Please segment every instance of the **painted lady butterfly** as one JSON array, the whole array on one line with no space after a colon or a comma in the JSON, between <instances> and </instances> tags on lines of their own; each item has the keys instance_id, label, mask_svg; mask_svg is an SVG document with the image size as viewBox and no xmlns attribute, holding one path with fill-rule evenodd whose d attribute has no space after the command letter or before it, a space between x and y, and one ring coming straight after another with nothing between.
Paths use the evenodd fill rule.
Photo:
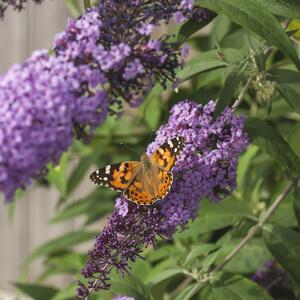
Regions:
<instances>
[{"instance_id":1,"label":"painted lady butterfly","mask_svg":"<svg viewBox=\"0 0 300 300\"><path fill-rule=\"evenodd\" d=\"M185 141L183 137L176 137L161 145L149 158L146 153L141 156L141 161L128 161L106 166L105 168L98 169L90 175L90 178L93 183L106 186L118 191L122 191L124 196L129 200L142 205L150 205L157 201L162 199L169 193L173 180L172 170L180 153L185 145Z\"/></svg>"}]
</instances>

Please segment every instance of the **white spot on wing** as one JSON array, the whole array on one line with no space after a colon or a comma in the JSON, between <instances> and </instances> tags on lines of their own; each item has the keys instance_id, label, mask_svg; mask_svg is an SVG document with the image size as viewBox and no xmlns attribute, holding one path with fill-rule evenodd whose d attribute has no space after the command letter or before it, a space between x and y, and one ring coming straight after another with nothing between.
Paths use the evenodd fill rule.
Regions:
<instances>
[{"instance_id":1,"label":"white spot on wing","mask_svg":"<svg viewBox=\"0 0 300 300\"><path fill-rule=\"evenodd\" d=\"M167 142L171 149L172 148L173 148L174 145L173 144L171 140L170 140Z\"/></svg>"},{"instance_id":2,"label":"white spot on wing","mask_svg":"<svg viewBox=\"0 0 300 300\"><path fill-rule=\"evenodd\" d=\"M109 164L107 167L106 165L105 172L106 174L110 174L111 167Z\"/></svg>"}]
</instances>

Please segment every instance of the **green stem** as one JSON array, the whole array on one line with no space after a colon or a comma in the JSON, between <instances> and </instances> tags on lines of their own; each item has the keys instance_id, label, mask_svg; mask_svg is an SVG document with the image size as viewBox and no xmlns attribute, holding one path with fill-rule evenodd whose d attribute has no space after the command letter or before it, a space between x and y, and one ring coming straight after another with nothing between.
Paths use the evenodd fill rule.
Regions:
<instances>
[{"instance_id":1,"label":"green stem","mask_svg":"<svg viewBox=\"0 0 300 300\"><path fill-rule=\"evenodd\" d=\"M84 9L86 10L91 7L91 3L90 0L84 0Z\"/></svg>"},{"instance_id":2,"label":"green stem","mask_svg":"<svg viewBox=\"0 0 300 300\"><path fill-rule=\"evenodd\" d=\"M276 209L282 202L289 193L293 187L297 184L299 178L296 178L288 183L288 184L279 196L275 200L272 204L259 220L257 224L252 227L248 232L248 233L232 251L225 257L223 261L210 272L207 277L207 282L213 274L223 269L225 265L233 259L243 248L260 230L268 220L273 213ZM191 292L191 296L196 295L206 282L200 282L195 286Z\"/></svg>"},{"instance_id":3,"label":"green stem","mask_svg":"<svg viewBox=\"0 0 300 300\"><path fill-rule=\"evenodd\" d=\"M239 106L243 100L244 97L246 93L250 87L253 79L253 76L251 76L247 81L245 85L242 89L238 97L232 106L232 111L236 111Z\"/></svg>"}]
</instances>

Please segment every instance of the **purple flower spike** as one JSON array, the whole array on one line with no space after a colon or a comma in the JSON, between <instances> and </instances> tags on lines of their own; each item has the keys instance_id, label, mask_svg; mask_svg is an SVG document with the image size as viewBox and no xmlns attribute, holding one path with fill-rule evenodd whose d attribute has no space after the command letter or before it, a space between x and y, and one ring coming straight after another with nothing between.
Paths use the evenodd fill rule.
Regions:
<instances>
[{"instance_id":1,"label":"purple flower spike","mask_svg":"<svg viewBox=\"0 0 300 300\"><path fill-rule=\"evenodd\" d=\"M96 70L76 68L72 62L65 62L62 57L49 56L47 50L35 52L24 64L14 66L1 78L0 86L0 189L8 202L12 198L16 189L28 185L33 177L44 175L45 166L50 162L57 163L63 151L67 149L73 140L73 128L79 125L83 127L88 126L90 131L105 119L108 111L107 98L106 92L92 92L92 88L101 78Z\"/></svg>"},{"instance_id":2,"label":"purple flower spike","mask_svg":"<svg viewBox=\"0 0 300 300\"><path fill-rule=\"evenodd\" d=\"M121 107L122 100L131 103L133 99L146 93L149 88L157 79L163 86L169 80L175 80L175 69L179 67L181 54L177 44L169 43L165 40L152 40L149 36L162 19L167 22L180 6L180 1L174 1L175 7L166 11L164 7L154 1L153 3L146 1L121 1L117 0L111 1L105 0L99 2L98 6L90 10L75 21L70 21L65 31L57 35L54 46L56 55L62 57L67 61L72 61L75 65L84 69L98 70L98 76L102 78L101 85L108 83L109 87L110 104L118 103ZM165 13L159 14L162 9Z\"/></svg>"},{"instance_id":3,"label":"purple flower spike","mask_svg":"<svg viewBox=\"0 0 300 300\"><path fill-rule=\"evenodd\" d=\"M96 290L109 288L109 275L113 267L122 274L129 272L128 263L141 257L143 247L155 245L157 236L170 239L177 229L185 229L188 221L195 218L198 214L200 199L204 197L209 198L216 203L232 192L236 186L236 176L237 156L248 146L248 139L243 130L244 119L236 116L227 107L214 122L213 113L215 109L215 102L211 101L205 106L186 100L175 105L172 109L168 123L158 130L155 141L149 145L147 152L149 156L156 148L168 140L178 136L184 137L186 141L186 147L182 152L173 170L174 180L170 193L162 200L151 206L140 206L128 201L122 196L117 199L116 208L109 220L108 224L97 238L94 249L89 252L89 259L82 272L84 277L93 279L88 287L80 286L80 293L85 295L89 293L88 289L92 287Z\"/></svg>"}]
</instances>

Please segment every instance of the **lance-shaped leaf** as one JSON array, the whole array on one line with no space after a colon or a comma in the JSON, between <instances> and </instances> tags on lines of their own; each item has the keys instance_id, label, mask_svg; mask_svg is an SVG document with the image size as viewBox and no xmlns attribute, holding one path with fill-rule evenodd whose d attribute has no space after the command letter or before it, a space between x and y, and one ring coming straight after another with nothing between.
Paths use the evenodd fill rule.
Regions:
<instances>
[{"instance_id":1,"label":"lance-shaped leaf","mask_svg":"<svg viewBox=\"0 0 300 300\"><path fill-rule=\"evenodd\" d=\"M290 18L296 18L300 19L300 1L298 0L258 0L258 1L274 14L281 16L284 16Z\"/></svg>"},{"instance_id":2,"label":"lance-shaped leaf","mask_svg":"<svg viewBox=\"0 0 300 300\"><path fill-rule=\"evenodd\" d=\"M234 22L244 27L253 31L264 38L269 44L277 47L294 62L298 69L300 70L300 62L296 51L291 42L278 21L277 20L268 9L257 0L246 1L236 0L196 0L196 4L203 7L208 8L216 12L225 14Z\"/></svg>"},{"instance_id":3,"label":"lance-shaped leaf","mask_svg":"<svg viewBox=\"0 0 300 300\"><path fill-rule=\"evenodd\" d=\"M299 255L300 251L300 234L292 230L282 226L278 225L266 225L263 230L263 236L266 244L268 248L273 255L280 264L293 278L300 285L300 272L299 274L300 266L300 259Z\"/></svg>"},{"instance_id":4,"label":"lance-shaped leaf","mask_svg":"<svg viewBox=\"0 0 300 300\"><path fill-rule=\"evenodd\" d=\"M300 73L295 71L289 70L278 69L271 72L272 75L277 82L277 88L279 92L289 105L298 113L300 113L300 84L299 86L300 79Z\"/></svg>"},{"instance_id":5,"label":"lance-shaped leaf","mask_svg":"<svg viewBox=\"0 0 300 300\"><path fill-rule=\"evenodd\" d=\"M238 275L227 273L220 274L216 274L217 279L211 285L211 286L215 300L233 299L238 300L272 300L271 296L260 286L254 282L247 278Z\"/></svg>"},{"instance_id":6,"label":"lance-shaped leaf","mask_svg":"<svg viewBox=\"0 0 300 300\"><path fill-rule=\"evenodd\" d=\"M283 138L270 124L263 120L256 118L252 117L248 118L245 124L245 128L250 138L252 139L253 143L277 162L283 167L289 171L294 173L300 176L300 162L298 157L288 144Z\"/></svg>"}]
</instances>

